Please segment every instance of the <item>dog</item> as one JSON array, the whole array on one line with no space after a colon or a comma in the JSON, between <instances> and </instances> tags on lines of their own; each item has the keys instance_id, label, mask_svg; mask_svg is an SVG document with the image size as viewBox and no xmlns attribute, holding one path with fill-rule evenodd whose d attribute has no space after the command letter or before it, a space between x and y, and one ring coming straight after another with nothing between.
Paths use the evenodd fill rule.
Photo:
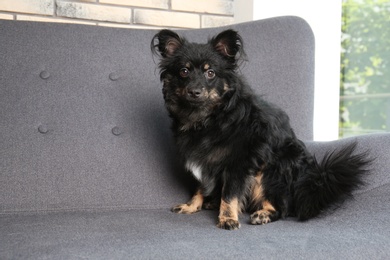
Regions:
<instances>
[{"instance_id":1,"label":"dog","mask_svg":"<svg viewBox=\"0 0 390 260\"><path fill-rule=\"evenodd\" d=\"M220 207L217 227L228 230L240 229L239 214L244 210L250 213L250 224L264 224L291 216L303 221L314 217L350 196L352 191L363 184L363 176L370 161L367 157L367 151L356 155L356 142L336 151L329 152L320 163L309 153L303 142L297 138L290 124L288 115L278 107L255 95L243 76L238 71L240 63L245 57L242 38L237 31L230 29L223 31L203 44L190 42L173 31L165 29L158 32L151 41L152 52L159 57L160 78L163 84L162 91L166 108L172 120L172 131L185 168L197 179L199 186L190 201L173 207L171 211L181 214L192 214L204 208Z\"/></svg>"}]
</instances>

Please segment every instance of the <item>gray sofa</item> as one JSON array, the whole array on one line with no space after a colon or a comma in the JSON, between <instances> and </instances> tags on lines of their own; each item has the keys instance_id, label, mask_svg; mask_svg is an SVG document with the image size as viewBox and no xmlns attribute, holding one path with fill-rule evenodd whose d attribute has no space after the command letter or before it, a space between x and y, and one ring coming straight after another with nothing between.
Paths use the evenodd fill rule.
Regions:
<instances>
[{"instance_id":1,"label":"gray sofa","mask_svg":"<svg viewBox=\"0 0 390 260\"><path fill-rule=\"evenodd\" d=\"M150 42L156 30L134 30L77 25L8 21L0 21L0 259L231 259L241 257L260 259L390 259L390 134L369 135L330 142L312 142L314 62L314 37L306 22L296 17L280 17L231 26L243 36L249 61L240 69L257 92L288 111L297 134L319 158L328 150L338 148L356 139L359 143L359 150L371 149L371 157L376 158L364 187L355 192L354 199L346 201L338 208L306 222L298 222L292 217L262 226L250 226L248 214L241 215L241 230L227 231L216 228L217 211L204 211L191 215L179 215L170 212L170 207L188 200L196 184L190 175L186 173L177 156L170 129L170 121L164 108L157 66L150 52ZM181 31L191 40L203 42L223 28Z\"/></svg>"}]
</instances>

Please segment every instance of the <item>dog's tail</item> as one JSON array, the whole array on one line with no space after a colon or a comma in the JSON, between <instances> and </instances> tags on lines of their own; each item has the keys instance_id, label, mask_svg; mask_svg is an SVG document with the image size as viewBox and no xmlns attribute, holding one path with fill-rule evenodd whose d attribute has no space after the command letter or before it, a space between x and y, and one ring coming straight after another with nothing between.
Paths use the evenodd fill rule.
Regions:
<instances>
[{"instance_id":1,"label":"dog's tail","mask_svg":"<svg viewBox=\"0 0 390 260\"><path fill-rule=\"evenodd\" d=\"M355 151L357 144L354 142L338 151L334 151L326 154L324 158L320 163L314 158L313 161L306 171L298 178L294 185L294 194L295 214L299 220L305 220L314 217L331 206L352 195L352 191L363 184L362 177L368 171L367 167L373 161L368 158L368 151L356 155Z\"/></svg>"}]
</instances>

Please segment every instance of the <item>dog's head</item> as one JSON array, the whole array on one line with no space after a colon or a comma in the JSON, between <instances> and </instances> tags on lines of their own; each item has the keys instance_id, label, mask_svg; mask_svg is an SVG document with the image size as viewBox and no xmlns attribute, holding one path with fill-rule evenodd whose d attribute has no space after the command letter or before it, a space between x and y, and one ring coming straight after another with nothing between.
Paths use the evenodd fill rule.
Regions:
<instances>
[{"instance_id":1,"label":"dog's head","mask_svg":"<svg viewBox=\"0 0 390 260\"><path fill-rule=\"evenodd\" d=\"M224 103L224 98L229 95L228 92L234 92L234 88L231 83L234 79L234 74L237 67L239 59L243 56L243 43L239 34L233 30L227 30L222 32L211 39L205 44L191 43L174 32L169 30L162 30L153 37L151 44L152 51L162 56L159 64L161 76L163 83L163 92L166 106L171 115L183 121L200 121L212 113L213 109Z\"/></svg>"}]
</instances>

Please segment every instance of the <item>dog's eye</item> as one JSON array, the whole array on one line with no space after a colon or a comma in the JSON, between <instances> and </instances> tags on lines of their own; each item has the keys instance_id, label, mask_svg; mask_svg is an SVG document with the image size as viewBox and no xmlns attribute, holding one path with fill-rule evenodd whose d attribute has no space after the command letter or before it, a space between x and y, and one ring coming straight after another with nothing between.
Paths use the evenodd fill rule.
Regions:
<instances>
[{"instance_id":1,"label":"dog's eye","mask_svg":"<svg viewBox=\"0 0 390 260\"><path fill-rule=\"evenodd\" d=\"M209 79L213 79L215 76L215 71L211 69L208 69L205 74L207 75L205 76Z\"/></svg>"},{"instance_id":2,"label":"dog's eye","mask_svg":"<svg viewBox=\"0 0 390 260\"><path fill-rule=\"evenodd\" d=\"M184 78L188 77L189 75L189 70L187 68L184 68L180 69L180 76Z\"/></svg>"}]
</instances>

